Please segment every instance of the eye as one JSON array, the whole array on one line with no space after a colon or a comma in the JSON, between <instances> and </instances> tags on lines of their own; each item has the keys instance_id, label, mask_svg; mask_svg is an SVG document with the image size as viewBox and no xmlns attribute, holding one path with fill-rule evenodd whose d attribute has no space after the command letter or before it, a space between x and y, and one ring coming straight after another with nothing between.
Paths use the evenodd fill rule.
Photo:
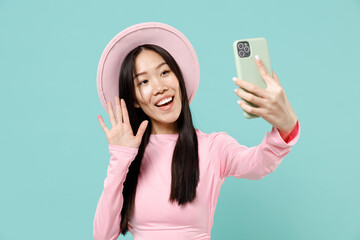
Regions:
<instances>
[{"instance_id":1,"label":"eye","mask_svg":"<svg viewBox=\"0 0 360 240\"><path fill-rule=\"evenodd\" d=\"M144 85L142 83L146 84L145 83L149 80L144 80L140 82L139 85Z\"/></svg>"},{"instance_id":2,"label":"eye","mask_svg":"<svg viewBox=\"0 0 360 240\"><path fill-rule=\"evenodd\" d=\"M163 74L167 74L171 71L166 70L162 72L162 76Z\"/></svg>"}]
</instances>

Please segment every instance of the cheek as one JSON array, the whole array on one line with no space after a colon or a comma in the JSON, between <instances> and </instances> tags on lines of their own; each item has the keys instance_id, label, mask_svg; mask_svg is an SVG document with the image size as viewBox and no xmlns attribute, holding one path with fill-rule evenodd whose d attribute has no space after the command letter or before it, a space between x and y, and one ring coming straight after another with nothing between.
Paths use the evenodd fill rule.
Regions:
<instances>
[{"instance_id":1,"label":"cheek","mask_svg":"<svg viewBox=\"0 0 360 240\"><path fill-rule=\"evenodd\" d=\"M180 102L181 102L182 96L180 85L178 84L176 87L178 94Z\"/></svg>"},{"instance_id":2,"label":"cheek","mask_svg":"<svg viewBox=\"0 0 360 240\"><path fill-rule=\"evenodd\" d=\"M151 89L149 88L142 88L144 89L140 89L137 94L137 99L144 104L149 104L151 101Z\"/></svg>"}]
</instances>

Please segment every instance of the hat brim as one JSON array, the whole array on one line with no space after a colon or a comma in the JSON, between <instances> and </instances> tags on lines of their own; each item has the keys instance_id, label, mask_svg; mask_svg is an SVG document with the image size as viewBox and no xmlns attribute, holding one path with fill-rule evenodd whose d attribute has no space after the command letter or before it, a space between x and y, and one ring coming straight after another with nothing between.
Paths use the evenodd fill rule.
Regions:
<instances>
[{"instance_id":1,"label":"hat brim","mask_svg":"<svg viewBox=\"0 0 360 240\"><path fill-rule=\"evenodd\" d=\"M97 77L97 88L100 100L106 111L108 111L107 106L107 102L111 101L115 107L115 97L119 95L119 76L122 63L128 53L138 46L145 44L155 44L167 50L172 56L180 67L185 83L188 99L190 104L196 93L199 83L200 75L198 59L194 49L189 40L178 30L164 23L152 22L147 22L134 25L125 29L116 35L107 45L103 52L98 66Z\"/></svg>"}]
</instances>

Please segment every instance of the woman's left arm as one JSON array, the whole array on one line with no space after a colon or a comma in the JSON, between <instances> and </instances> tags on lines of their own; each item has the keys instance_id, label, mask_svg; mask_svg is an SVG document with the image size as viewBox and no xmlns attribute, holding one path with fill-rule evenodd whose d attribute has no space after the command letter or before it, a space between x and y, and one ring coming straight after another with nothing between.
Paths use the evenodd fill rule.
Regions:
<instances>
[{"instance_id":1,"label":"woman's left arm","mask_svg":"<svg viewBox=\"0 0 360 240\"><path fill-rule=\"evenodd\" d=\"M295 127L298 121L297 117L289 102L277 76L274 72L272 78L267 72L261 60L256 55L255 62L261 75L267 86L266 89L261 88L252 83L237 78L233 78L235 84L251 93L248 93L239 88L235 89L236 94L243 99L257 105L258 107L253 107L247 104L242 100L238 100L240 107L247 112L261 117L278 129L279 133L285 142Z\"/></svg>"}]
</instances>

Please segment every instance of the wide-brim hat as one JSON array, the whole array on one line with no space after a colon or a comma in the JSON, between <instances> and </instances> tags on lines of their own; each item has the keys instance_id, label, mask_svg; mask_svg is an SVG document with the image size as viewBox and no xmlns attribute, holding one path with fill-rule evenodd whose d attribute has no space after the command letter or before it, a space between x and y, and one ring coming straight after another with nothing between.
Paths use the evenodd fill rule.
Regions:
<instances>
[{"instance_id":1,"label":"wide-brim hat","mask_svg":"<svg viewBox=\"0 0 360 240\"><path fill-rule=\"evenodd\" d=\"M107 106L107 102L111 101L113 106L115 106L115 97L119 95L119 78L122 62L130 51L139 46L145 44L152 44L160 46L170 53L180 67L185 83L188 99L190 104L196 93L199 83L200 75L198 59L194 49L189 40L178 30L173 27L163 23L155 22L145 22L128 27L119 33L108 43L101 56L97 73L97 88L100 100L106 111L108 111Z\"/></svg>"}]
</instances>

